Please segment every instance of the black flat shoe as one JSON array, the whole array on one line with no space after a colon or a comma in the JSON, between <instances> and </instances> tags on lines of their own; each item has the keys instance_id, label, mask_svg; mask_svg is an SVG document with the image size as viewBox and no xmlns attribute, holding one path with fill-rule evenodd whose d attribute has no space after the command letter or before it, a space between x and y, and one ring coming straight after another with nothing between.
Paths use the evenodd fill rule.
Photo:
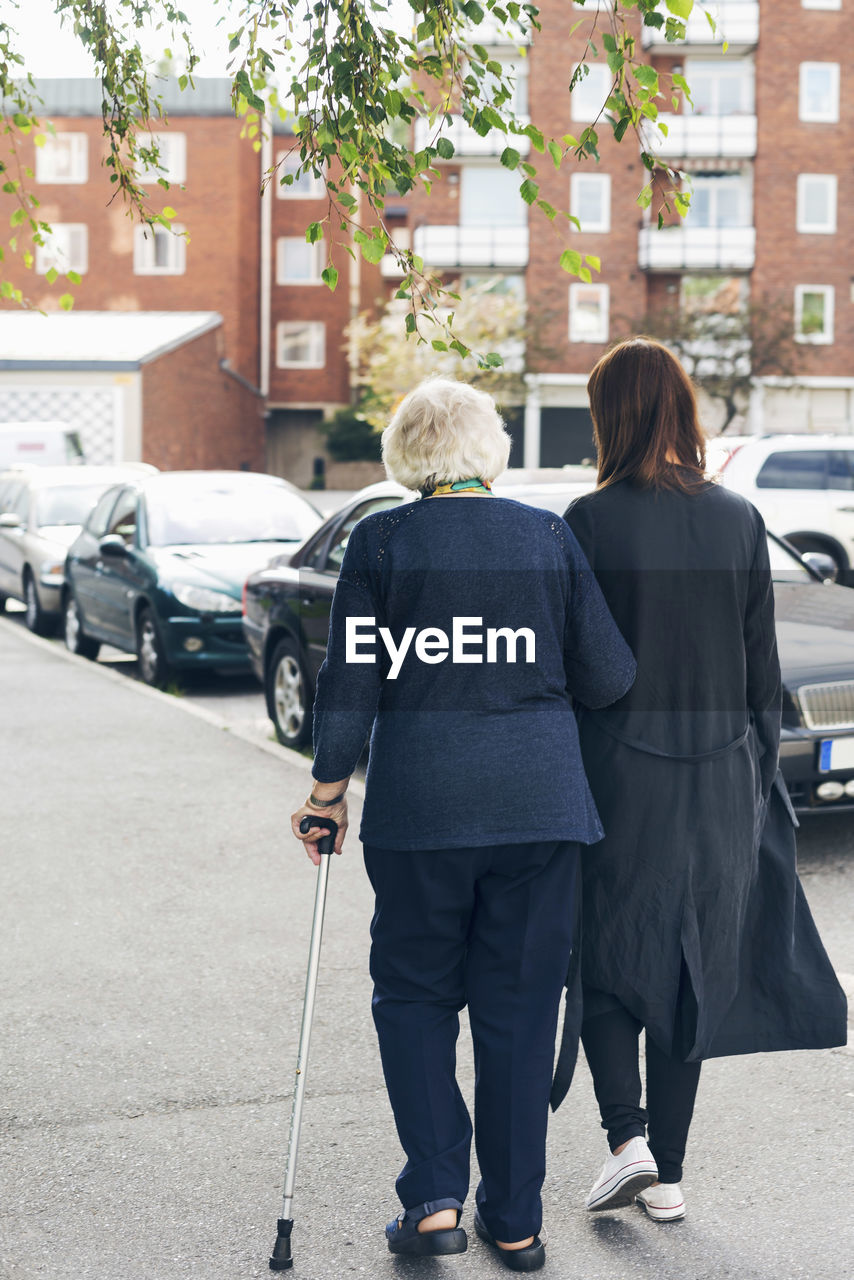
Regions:
<instances>
[{"instance_id":1,"label":"black flat shoe","mask_svg":"<svg viewBox=\"0 0 854 1280\"><path fill-rule=\"evenodd\" d=\"M465 1230L460 1227L418 1232L417 1221L413 1221L408 1214L404 1213L385 1227L389 1251L393 1253L414 1256L442 1256L465 1252L467 1248L467 1236Z\"/></svg>"},{"instance_id":2,"label":"black flat shoe","mask_svg":"<svg viewBox=\"0 0 854 1280\"><path fill-rule=\"evenodd\" d=\"M482 1241L494 1248L507 1268L516 1271L534 1271L543 1267L545 1263L545 1247L539 1236L535 1236L532 1244L521 1249L515 1250L502 1249L488 1231L477 1209L475 1209L474 1218L474 1224L475 1232Z\"/></svg>"}]
</instances>

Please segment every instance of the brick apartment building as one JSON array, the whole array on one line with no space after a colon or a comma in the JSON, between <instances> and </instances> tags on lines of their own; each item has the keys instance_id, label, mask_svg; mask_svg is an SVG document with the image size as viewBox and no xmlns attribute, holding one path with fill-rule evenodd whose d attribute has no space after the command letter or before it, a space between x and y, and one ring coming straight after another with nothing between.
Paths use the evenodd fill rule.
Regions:
<instances>
[{"instance_id":1,"label":"brick apartment building","mask_svg":"<svg viewBox=\"0 0 854 1280\"><path fill-rule=\"evenodd\" d=\"M528 349L528 396L513 416L514 462L556 466L591 453L585 385L589 369L611 340L629 331L658 303L690 305L692 297L774 298L793 309L797 338L788 377L758 381L740 431L854 430L854 178L851 167L854 120L853 36L838 0L719 0L717 38L700 12L677 47L648 29L637 34L653 63L665 74L680 68L692 87L694 109L671 118L658 146L666 163L694 174L692 209L685 223L658 229L635 203L646 176L632 138L615 143L606 124L600 130L600 163L538 164L542 197L580 217L581 231L557 229L518 197L519 177L500 167L503 136L479 137L458 119L451 134L456 150L429 198L418 194L389 210L424 261L454 281L496 277L496 285L524 295L536 342ZM161 132L169 175L185 189L162 194L191 232L189 244L162 232L146 237L109 198L109 182L101 166L100 95L94 82L48 81L39 85L57 134L33 161L44 215L57 229L57 259L83 271L75 305L82 310L210 310L222 315L221 372L241 383L264 419L265 466L306 484L323 443L317 423L355 392L342 337L349 318L387 298L396 284L391 258L375 268L332 249L341 279L334 295L319 281L329 248L304 242L304 226L327 211L321 182L308 178L258 197L262 174L274 163L287 166L294 139L279 127L257 153L231 114L228 80L200 80L191 94L165 84L168 125ZM578 134L600 109L612 80L599 58L570 97L566 89L592 22L608 22L607 3L540 0L543 29L523 51L494 35L492 53L516 67L516 109L531 116L546 135ZM602 257L602 271L589 284L567 277L556 265L563 244ZM22 283L38 305L55 306L56 290L38 291L29 272ZM246 421L234 423L235 458L248 456L240 435L260 428ZM45 252L35 266L43 273L55 258Z\"/></svg>"}]
</instances>

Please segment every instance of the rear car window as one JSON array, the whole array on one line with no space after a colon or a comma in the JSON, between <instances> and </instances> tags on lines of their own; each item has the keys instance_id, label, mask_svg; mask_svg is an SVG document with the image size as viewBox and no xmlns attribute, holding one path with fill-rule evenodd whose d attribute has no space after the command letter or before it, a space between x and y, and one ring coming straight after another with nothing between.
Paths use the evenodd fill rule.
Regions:
<instances>
[{"instance_id":1,"label":"rear car window","mask_svg":"<svg viewBox=\"0 0 854 1280\"><path fill-rule=\"evenodd\" d=\"M800 489L826 489L828 485L828 468L829 454L827 450L776 451L768 457L758 473L756 481L757 488Z\"/></svg>"}]
</instances>

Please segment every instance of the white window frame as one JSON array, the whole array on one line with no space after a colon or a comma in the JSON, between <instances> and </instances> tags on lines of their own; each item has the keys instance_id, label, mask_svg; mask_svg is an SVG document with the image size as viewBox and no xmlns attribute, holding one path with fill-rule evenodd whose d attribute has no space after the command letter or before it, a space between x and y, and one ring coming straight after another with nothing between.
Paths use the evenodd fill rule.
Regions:
<instances>
[{"instance_id":1,"label":"white window frame","mask_svg":"<svg viewBox=\"0 0 854 1280\"><path fill-rule=\"evenodd\" d=\"M569 285L569 326L568 331L569 341L573 343L579 342L590 344L607 343L609 335L609 288L608 284L579 282ZM596 292L600 299L599 309L600 315L600 326L595 336L579 331L574 325L574 318L578 314L577 301L580 291Z\"/></svg>"},{"instance_id":2,"label":"white window frame","mask_svg":"<svg viewBox=\"0 0 854 1280\"><path fill-rule=\"evenodd\" d=\"M840 92L840 64L829 62L801 62L799 68L799 119L804 122L820 122L835 123L839 121ZM827 113L810 112L806 109L805 100L806 81L810 71L818 68L827 71L830 75L830 96L832 100L832 104Z\"/></svg>"},{"instance_id":3,"label":"white window frame","mask_svg":"<svg viewBox=\"0 0 854 1280\"><path fill-rule=\"evenodd\" d=\"M694 175L693 183L685 185L683 189L692 196L691 205L685 219L685 224L689 227L702 227L723 231L753 225L753 189L750 173L743 171L735 171L715 176L701 172ZM733 224L721 224L718 213L718 194L726 187L737 190L739 198L739 221ZM694 198L699 188L710 192L710 208L712 215L707 223L699 223L694 215L696 207Z\"/></svg>"},{"instance_id":4,"label":"white window frame","mask_svg":"<svg viewBox=\"0 0 854 1280\"><path fill-rule=\"evenodd\" d=\"M570 224L574 232L591 233L608 233L611 229L611 175L604 173L584 173L578 172L572 174L570 184L570 213L581 221L580 229L574 222ZM598 185L601 192L600 198L602 215L598 222L584 221L580 219L581 189L585 183Z\"/></svg>"},{"instance_id":5,"label":"white window frame","mask_svg":"<svg viewBox=\"0 0 854 1280\"><path fill-rule=\"evenodd\" d=\"M801 7L805 9L814 10L822 10L837 11L842 8L842 0L801 0Z\"/></svg>"},{"instance_id":6,"label":"white window frame","mask_svg":"<svg viewBox=\"0 0 854 1280\"><path fill-rule=\"evenodd\" d=\"M151 132L142 132L137 135L138 146L150 147L156 142L162 169L141 170L139 174L139 182L155 183L162 179L171 183L182 183L186 182L187 164L187 137L185 133L168 130L156 130Z\"/></svg>"},{"instance_id":7,"label":"white window frame","mask_svg":"<svg viewBox=\"0 0 854 1280\"><path fill-rule=\"evenodd\" d=\"M833 174L820 174L804 173L797 176L796 226L798 232L814 234L834 234L837 230L837 176ZM806 222L807 184L821 182L827 184L828 196L829 219L825 225Z\"/></svg>"},{"instance_id":8,"label":"white window frame","mask_svg":"<svg viewBox=\"0 0 854 1280\"><path fill-rule=\"evenodd\" d=\"M694 104L685 103L686 112L706 119L715 118L732 118L732 116L755 114L755 63L749 58L731 59L686 58L684 75L692 89L698 76L714 76L713 105L714 109L708 112L700 112ZM734 80L739 84L741 101L738 109L723 116L720 110L720 82L724 79Z\"/></svg>"},{"instance_id":9,"label":"white window frame","mask_svg":"<svg viewBox=\"0 0 854 1280\"><path fill-rule=\"evenodd\" d=\"M610 93L614 80L614 76L607 63L587 63L589 70L587 76L580 80L570 95L571 121L590 125L597 119ZM595 98L595 105L591 112L584 104L585 90L588 94L592 102ZM601 91L593 87L598 80L601 85ZM573 76L579 64L574 64L572 71Z\"/></svg>"},{"instance_id":10,"label":"white window frame","mask_svg":"<svg viewBox=\"0 0 854 1280\"><path fill-rule=\"evenodd\" d=\"M307 184L308 190L301 190L293 185L282 185L281 177L299 167L301 161L298 151L290 152L284 151L278 153L276 164L279 175L276 185L277 198L302 200L319 199L325 195L325 185L320 178L311 173L303 174L299 180Z\"/></svg>"},{"instance_id":11,"label":"white window frame","mask_svg":"<svg viewBox=\"0 0 854 1280\"><path fill-rule=\"evenodd\" d=\"M322 241L309 244L303 236L279 236L276 243L276 281L278 285L301 286L315 286L323 283L321 273L326 264L325 246ZM306 277L286 275L286 245L289 241L305 247L309 255L310 275Z\"/></svg>"},{"instance_id":12,"label":"white window frame","mask_svg":"<svg viewBox=\"0 0 854 1280\"><path fill-rule=\"evenodd\" d=\"M58 185L82 184L88 181L88 137L85 133L68 131L46 136L44 144L36 149L35 155L36 163L35 167L36 181L43 184ZM69 176L61 176L57 174L54 163L57 152L63 144L67 145L69 153Z\"/></svg>"},{"instance_id":13,"label":"white window frame","mask_svg":"<svg viewBox=\"0 0 854 1280\"><path fill-rule=\"evenodd\" d=\"M800 284L795 286L794 314L795 318L795 340L803 343L828 345L834 343L834 315L835 291L832 285ZM822 294L825 298L824 313L825 328L821 333L805 334L801 332L804 296L808 293Z\"/></svg>"},{"instance_id":14,"label":"white window frame","mask_svg":"<svg viewBox=\"0 0 854 1280\"><path fill-rule=\"evenodd\" d=\"M155 229L147 225L137 225L134 229L134 256L133 269L135 275L148 276L173 276L186 274L186 240L182 234L184 226L176 223L172 225L172 231L159 227ZM157 266L154 250L155 236L166 236L170 245L169 262L165 267Z\"/></svg>"},{"instance_id":15,"label":"white window frame","mask_svg":"<svg viewBox=\"0 0 854 1280\"><path fill-rule=\"evenodd\" d=\"M88 225L79 223L52 223L51 228L52 235L45 245L35 245L35 269L37 274L45 275L52 269L56 269L59 274L64 275L72 270L83 276L88 270ZM62 260L57 260L57 253L62 255Z\"/></svg>"},{"instance_id":16,"label":"white window frame","mask_svg":"<svg viewBox=\"0 0 854 1280\"><path fill-rule=\"evenodd\" d=\"M323 369L326 364L326 324L321 321L281 321L276 326L276 367L286 369ZM308 360L291 360L283 358L283 344L285 337L306 329L310 330L309 344L310 350Z\"/></svg>"}]
</instances>

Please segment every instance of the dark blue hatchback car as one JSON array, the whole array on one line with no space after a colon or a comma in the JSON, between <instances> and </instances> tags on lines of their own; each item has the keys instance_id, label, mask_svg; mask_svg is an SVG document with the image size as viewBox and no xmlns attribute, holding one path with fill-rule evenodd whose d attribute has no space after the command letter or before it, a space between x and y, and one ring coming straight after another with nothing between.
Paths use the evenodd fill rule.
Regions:
<instances>
[{"instance_id":1,"label":"dark blue hatchback car","mask_svg":"<svg viewBox=\"0 0 854 1280\"><path fill-rule=\"evenodd\" d=\"M241 625L241 594L246 577L277 554L296 547L321 523L321 517L296 488L275 477L245 472L176 472L154 475L110 490L98 502L67 555L63 604L65 641L71 651L93 659L104 642L138 656L140 674L147 683L162 687L173 670L205 667L224 672L248 670L250 658Z\"/></svg>"}]
</instances>

